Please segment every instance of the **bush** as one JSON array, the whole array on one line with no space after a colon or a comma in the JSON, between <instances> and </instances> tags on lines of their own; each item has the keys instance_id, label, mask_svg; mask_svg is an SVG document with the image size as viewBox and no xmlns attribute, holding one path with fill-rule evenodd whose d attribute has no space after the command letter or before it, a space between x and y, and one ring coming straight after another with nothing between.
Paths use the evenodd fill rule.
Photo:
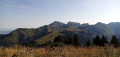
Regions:
<instances>
[{"instance_id":1,"label":"bush","mask_svg":"<svg viewBox=\"0 0 120 57\"><path fill-rule=\"evenodd\" d=\"M52 44L51 47L64 47L65 46L64 43L58 42L56 42Z\"/></svg>"}]
</instances>

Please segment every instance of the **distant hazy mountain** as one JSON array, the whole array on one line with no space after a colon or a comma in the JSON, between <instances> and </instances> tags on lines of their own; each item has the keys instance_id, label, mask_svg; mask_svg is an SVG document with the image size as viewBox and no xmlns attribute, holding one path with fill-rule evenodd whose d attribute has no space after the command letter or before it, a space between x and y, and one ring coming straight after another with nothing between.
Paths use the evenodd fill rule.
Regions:
<instances>
[{"instance_id":1,"label":"distant hazy mountain","mask_svg":"<svg viewBox=\"0 0 120 57\"><path fill-rule=\"evenodd\" d=\"M118 28L120 28L118 27L120 26L116 24L116 25L113 29L112 27L113 25L111 27L111 23L109 24L100 23L100 22L94 25L84 24L82 24L74 22L68 22L67 24L57 21L54 22L49 25L47 25L37 28L30 28L32 29L24 28L19 28L15 30L9 34L0 36L0 45L7 46L13 46L17 44L21 45L25 45L30 43L33 42L34 42L34 45L41 45L45 43L50 41L53 42L53 41L55 37L55 36L62 35L63 38L68 38L66 37L72 36L77 33L80 41L81 43L85 43L88 39L92 41L95 36L98 35L103 36L103 35L107 37L109 41L111 39L112 35L118 34L120 33L114 33L116 32L119 30L117 29L118 30L116 31L115 27Z\"/></svg>"},{"instance_id":2,"label":"distant hazy mountain","mask_svg":"<svg viewBox=\"0 0 120 57\"><path fill-rule=\"evenodd\" d=\"M0 28L0 34L8 34L14 30L16 29L6 29Z\"/></svg>"},{"instance_id":3,"label":"distant hazy mountain","mask_svg":"<svg viewBox=\"0 0 120 57\"><path fill-rule=\"evenodd\" d=\"M106 24L98 22L98 23L94 25L97 29L98 27L101 32L102 32L101 35L107 36L109 39L109 41L114 34L113 30Z\"/></svg>"},{"instance_id":4,"label":"distant hazy mountain","mask_svg":"<svg viewBox=\"0 0 120 57\"><path fill-rule=\"evenodd\" d=\"M90 24L87 23L83 23L85 24L81 24L81 26L88 26Z\"/></svg>"},{"instance_id":5,"label":"distant hazy mountain","mask_svg":"<svg viewBox=\"0 0 120 57\"><path fill-rule=\"evenodd\" d=\"M13 31L0 31L0 34L8 34Z\"/></svg>"},{"instance_id":6,"label":"distant hazy mountain","mask_svg":"<svg viewBox=\"0 0 120 57\"><path fill-rule=\"evenodd\" d=\"M108 24L108 25L114 32L116 36L120 39L120 22L112 22Z\"/></svg>"}]
</instances>

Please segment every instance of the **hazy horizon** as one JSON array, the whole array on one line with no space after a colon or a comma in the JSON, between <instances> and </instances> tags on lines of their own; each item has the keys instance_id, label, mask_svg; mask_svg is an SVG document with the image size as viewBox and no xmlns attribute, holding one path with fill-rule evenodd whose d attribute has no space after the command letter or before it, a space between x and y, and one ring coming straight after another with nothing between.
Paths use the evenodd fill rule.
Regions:
<instances>
[{"instance_id":1,"label":"hazy horizon","mask_svg":"<svg viewBox=\"0 0 120 57\"><path fill-rule=\"evenodd\" d=\"M36 27L22 27L10 28L0 28L0 31L10 31L14 30L18 28L29 28L29 29L33 28L37 28L42 26L51 24L51 23L56 22L54 21L52 22L48 24L44 24L40 26ZM97 21L95 24L85 23L80 23L81 25L84 24L94 25L98 23ZM56 21L58 22L60 22L66 24L69 22L73 22L74 21L69 21L65 23L60 21ZM116 22L109 22L112 23L118 23ZM108 23L103 23L106 24L110 24ZM74 23L78 23L80 22L76 22ZM102 23L104 22L99 22ZM120 22L119 21L119 23L120 23Z\"/></svg>"},{"instance_id":2,"label":"hazy horizon","mask_svg":"<svg viewBox=\"0 0 120 57\"><path fill-rule=\"evenodd\" d=\"M69 21L81 23L81 24L85 23L94 24L98 22L107 23L105 24L112 22L120 22L120 4L120 0L68 0L70 1L66 0L0 0L0 28L4 29L5 28L36 28L45 25L47 25L55 21L59 21L65 23L69 22Z\"/></svg>"}]
</instances>

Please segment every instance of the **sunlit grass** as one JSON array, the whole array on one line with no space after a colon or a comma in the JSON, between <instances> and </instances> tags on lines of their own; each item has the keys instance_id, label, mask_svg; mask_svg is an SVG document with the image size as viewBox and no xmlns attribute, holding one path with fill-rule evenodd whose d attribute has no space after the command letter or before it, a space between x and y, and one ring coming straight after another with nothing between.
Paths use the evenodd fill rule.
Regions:
<instances>
[{"instance_id":1,"label":"sunlit grass","mask_svg":"<svg viewBox=\"0 0 120 57\"><path fill-rule=\"evenodd\" d=\"M56 47L50 48L49 46L42 48L37 48L23 47L16 47L18 46L14 47L10 47L6 48L4 47L0 47L0 57L120 57L120 48L113 48L112 46L108 46L108 45L104 47L91 46L89 47L78 47L70 46L60 47Z\"/></svg>"}]
</instances>

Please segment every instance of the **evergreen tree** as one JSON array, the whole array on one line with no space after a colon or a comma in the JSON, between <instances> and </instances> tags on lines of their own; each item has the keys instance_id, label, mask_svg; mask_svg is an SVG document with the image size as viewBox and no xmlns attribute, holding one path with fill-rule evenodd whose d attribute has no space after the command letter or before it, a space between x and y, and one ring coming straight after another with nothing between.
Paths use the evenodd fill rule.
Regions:
<instances>
[{"instance_id":1,"label":"evergreen tree","mask_svg":"<svg viewBox=\"0 0 120 57\"><path fill-rule=\"evenodd\" d=\"M86 43L86 46L90 46L91 44L89 38Z\"/></svg>"},{"instance_id":2,"label":"evergreen tree","mask_svg":"<svg viewBox=\"0 0 120 57\"><path fill-rule=\"evenodd\" d=\"M51 48L54 47L63 47L64 45L63 40L61 36L62 35L58 35L56 38L55 36L54 43L51 44Z\"/></svg>"},{"instance_id":3,"label":"evergreen tree","mask_svg":"<svg viewBox=\"0 0 120 57\"><path fill-rule=\"evenodd\" d=\"M68 44L74 44L74 39L71 37L69 37L68 40Z\"/></svg>"},{"instance_id":4,"label":"evergreen tree","mask_svg":"<svg viewBox=\"0 0 120 57\"><path fill-rule=\"evenodd\" d=\"M33 47L34 46L35 48L35 43L37 42L34 41L30 41L26 43L25 46Z\"/></svg>"},{"instance_id":5,"label":"evergreen tree","mask_svg":"<svg viewBox=\"0 0 120 57\"><path fill-rule=\"evenodd\" d=\"M80 44L80 40L79 42L78 35L76 33L74 36L74 44L75 46L79 46Z\"/></svg>"},{"instance_id":6,"label":"evergreen tree","mask_svg":"<svg viewBox=\"0 0 120 57\"><path fill-rule=\"evenodd\" d=\"M107 37L103 36L101 40L101 45L103 46L108 43Z\"/></svg>"},{"instance_id":7,"label":"evergreen tree","mask_svg":"<svg viewBox=\"0 0 120 57\"><path fill-rule=\"evenodd\" d=\"M114 34L111 40L110 44L114 45L116 47L120 46L119 45L118 39L117 39L115 35Z\"/></svg>"},{"instance_id":8,"label":"evergreen tree","mask_svg":"<svg viewBox=\"0 0 120 57\"><path fill-rule=\"evenodd\" d=\"M100 38L98 34L93 40L93 43L98 46L100 46L100 41L101 43Z\"/></svg>"},{"instance_id":9,"label":"evergreen tree","mask_svg":"<svg viewBox=\"0 0 120 57\"><path fill-rule=\"evenodd\" d=\"M70 38L64 38L64 43L68 45L69 44L68 41L69 43L68 39Z\"/></svg>"},{"instance_id":10,"label":"evergreen tree","mask_svg":"<svg viewBox=\"0 0 120 57\"><path fill-rule=\"evenodd\" d=\"M61 36L62 35L57 35L59 36L55 37L54 42L63 42L63 40Z\"/></svg>"},{"instance_id":11,"label":"evergreen tree","mask_svg":"<svg viewBox=\"0 0 120 57\"><path fill-rule=\"evenodd\" d=\"M58 37L55 37L54 42L58 42Z\"/></svg>"}]
</instances>

